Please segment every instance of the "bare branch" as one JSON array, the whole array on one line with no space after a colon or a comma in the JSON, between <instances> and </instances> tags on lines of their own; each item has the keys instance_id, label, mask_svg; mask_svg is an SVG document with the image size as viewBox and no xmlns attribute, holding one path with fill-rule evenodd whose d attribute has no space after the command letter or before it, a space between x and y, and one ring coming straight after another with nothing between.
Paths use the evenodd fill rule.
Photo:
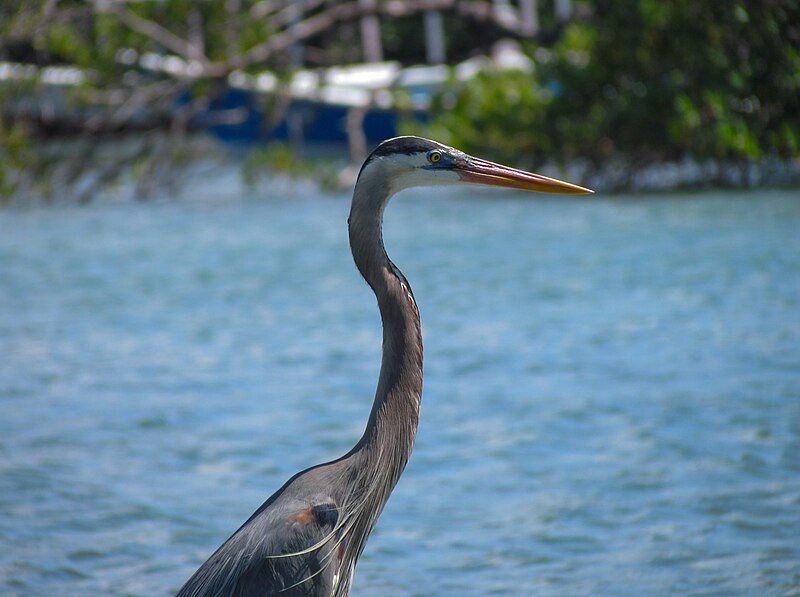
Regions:
<instances>
[{"instance_id":1,"label":"bare branch","mask_svg":"<svg viewBox=\"0 0 800 597\"><path fill-rule=\"evenodd\" d=\"M172 51L188 60L195 60L207 66L210 62L203 52L201 48L180 37L153 21L141 17L130 11L123 2L112 0L95 0L95 8L96 12L106 12L116 15L120 21L131 29L157 42Z\"/></svg>"},{"instance_id":2,"label":"bare branch","mask_svg":"<svg viewBox=\"0 0 800 597\"><path fill-rule=\"evenodd\" d=\"M190 75L190 79L223 77L235 70L265 62L278 53L286 51L293 45L323 32L339 23L353 20L372 15L384 15L394 17L408 16L422 12L451 10L459 14L483 21L490 21L516 35L530 35L521 19L515 17L516 11L509 8L501 11L491 2L482 0L389 0L373 4L366 4L355 1L338 3L301 21L292 23L284 4L273 2L264 2L257 5L261 10L273 14L268 23L285 28L273 34L265 41L240 54L232 56L223 61L211 62L205 54L201 37L193 35L191 40L186 40L166 29L156 22L143 18L130 11L125 4L125 0L94 0L96 11L113 13L123 24L155 41L189 61L195 61L200 67ZM313 10L322 4L322 0L299 0L303 10Z\"/></svg>"},{"instance_id":3,"label":"bare branch","mask_svg":"<svg viewBox=\"0 0 800 597\"><path fill-rule=\"evenodd\" d=\"M116 106L115 110L110 113L98 114L87 119L84 126L89 130L98 130L109 126L119 126L128 123L142 107L146 105L153 109L153 103L161 101L166 97L173 99L183 88L182 84L173 80L165 80L138 87L130 91L116 90L117 93L128 94L124 100ZM120 100L109 95L109 99Z\"/></svg>"},{"instance_id":4,"label":"bare branch","mask_svg":"<svg viewBox=\"0 0 800 597\"><path fill-rule=\"evenodd\" d=\"M34 36L37 37L43 35L52 18L59 0L46 0L40 12L40 20L35 29Z\"/></svg>"},{"instance_id":5,"label":"bare branch","mask_svg":"<svg viewBox=\"0 0 800 597\"><path fill-rule=\"evenodd\" d=\"M200 12L197 8L193 7L190 11L187 17L188 32L189 42L192 47L195 48L199 55L204 56L205 54L205 47L204 26L202 14Z\"/></svg>"},{"instance_id":6,"label":"bare branch","mask_svg":"<svg viewBox=\"0 0 800 597\"><path fill-rule=\"evenodd\" d=\"M460 14L484 21L489 20L512 33L523 36L527 34L524 24L511 13L496 10L491 2L476 0L469 1L447 0L391 0L371 6L366 6L356 1L337 4L319 13L290 26L247 51L226 61L209 64L205 71L205 75L222 76L231 71L266 61L275 54L286 50L294 44L312 37L341 22L353 20L369 15L406 16L430 10L453 10ZM318 4L318 0L307 0L306 4L312 6Z\"/></svg>"},{"instance_id":7,"label":"bare branch","mask_svg":"<svg viewBox=\"0 0 800 597\"><path fill-rule=\"evenodd\" d=\"M314 9L323 4L326 0L298 0L298 1L284 8L275 14L269 21L270 26L275 28L289 25L295 21L295 16Z\"/></svg>"},{"instance_id":8,"label":"bare branch","mask_svg":"<svg viewBox=\"0 0 800 597\"><path fill-rule=\"evenodd\" d=\"M285 3L272 0L264 0L257 3L252 6L249 12L250 16L255 19L261 19L265 18L270 14L285 7Z\"/></svg>"}]
</instances>

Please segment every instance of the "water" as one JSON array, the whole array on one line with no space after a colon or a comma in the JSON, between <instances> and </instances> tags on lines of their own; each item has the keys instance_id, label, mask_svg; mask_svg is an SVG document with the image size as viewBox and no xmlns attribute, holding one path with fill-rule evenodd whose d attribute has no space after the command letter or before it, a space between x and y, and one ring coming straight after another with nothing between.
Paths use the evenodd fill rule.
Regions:
<instances>
[{"instance_id":1,"label":"water","mask_svg":"<svg viewBox=\"0 0 800 597\"><path fill-rule=\"evenodd\" d=\"M422 418L416 450L359 563L353 595L800 595L800 203L796 194L779 191L567 200L489 191L464 196L437 190L400 196L387 211L387 247L412 284L421 307L426 345L426 374ZM313 196L305 199L243 200L213 204L174 202L19 210L0 213L0 595L168 595L294 471L345 453L362 433L379 365L380 329L374 298L355 272L346 244L347 197Z\"/></svg>"}]
</instances>

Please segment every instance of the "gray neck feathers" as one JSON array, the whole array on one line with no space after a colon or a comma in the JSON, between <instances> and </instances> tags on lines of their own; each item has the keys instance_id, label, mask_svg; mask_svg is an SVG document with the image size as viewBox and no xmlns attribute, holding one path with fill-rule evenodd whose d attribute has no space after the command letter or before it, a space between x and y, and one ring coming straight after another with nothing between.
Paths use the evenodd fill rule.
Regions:
<instances>
[{"instance_id":1,"label":"gray neck feathers","mask_svg":"<svg viewBox=\"0 0 800 597\"><path fill-rule=\"evenodd\" d=\"M390 494L403 471L412 451L418 424L422 385L422 346L419 314L408 283L386 254L382 239L382 213L393 191L380 183L388 178L380 174L380 164L363 169L356 186L348 222L351 249L356 266L376 295L383 325L383 346L381 367L374 402L364 434L357 444L341 461L340 473L347 477L347 487L352 489L341 496L344 515L338 522L340 536L349 543L341 563L342 577L334 592L337 597L347 594L355 564Z\"/></svg>"},{"instance_id":2,"label":"gray neck feathers","mask_svg":"<svg viewBox=\"0 0 800 597\"><path fill-rule=\"evenodd\" d=\"M381 476L386 492L384 503L403 470L412 450L418 423L422 384L422 345L419 314L410 287L402 274L388 258L382 241L382 221L384 209L393 191L380 183L385 178L363 171L355 190L349 220L350 244L356 266L376 295L383 325L383 351L381 368L374 402L365 433L355 448L362 456L362 464Z\"/></svg>"}]
</instances>

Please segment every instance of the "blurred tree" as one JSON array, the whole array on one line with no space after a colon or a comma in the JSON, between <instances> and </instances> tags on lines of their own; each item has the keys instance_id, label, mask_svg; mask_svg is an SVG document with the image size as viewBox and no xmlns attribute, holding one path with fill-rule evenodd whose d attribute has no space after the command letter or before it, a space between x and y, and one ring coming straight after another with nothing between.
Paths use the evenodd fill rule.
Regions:
<instances>
[{"instance_id":1,"label":"blurred tree","mask_svg":"<svg viewBox=\"0 0 800 597\"><path fill-rule=\"evenodd\" d=\"M414 48L422 48L421 13L427 10L447 10L458 19L492 24L492 32L521 33L520 23L496 12L491 1L423 0L364 2L357 0L232 0L205 2L186 0L8 0L0 4L0 62L0 104L0 193L9 194L16 188L33 183L51 187L47 170L55 163L30 145L34 140L67 133L101 136L131 129L142 131L169 131L169 135L152 135L152 142L131 155L141 179L151 181L159 174L172 175L164 165L175 152L183 156L180 145L188 125L225 89L230 75L268 69L282 77L297 65L301 53L311 65L359 61L361 57L357 20L372 14L390 18L386 35L393 59L415 60ZM392 24L399 19L407 23L416 16L416 28L399 29ZM287 105L279 92L269 100L277 110ZM79 178L82 166L77 156L68 179ZM395 43L398 31L414 44ZM73 71L55 71L54 65L69 66ZM306 44L305 52L297 53L298 43ZM85 152L88 160L95 152Z\"/></svg>"},{"instance_id":2,"label":"blurred tree","mask_svg":"<svg viewBox=\"0 0 800 597\"><path fill-rule=\"evenodd\" d=\"M64 167L52 154L33 146L35 140L70 133L100 137L131 129L148 133L125 159L150 185L173 175L165 162L185 159L183 135L192 121L226 86L230 75L270 69L284 79L297 60L296 44L305 43L305 62L314 65L361 60L358 19L372 13L382 17L385 56L408 63L424 61L422 11L444 11L448 59L460 60L506 35L527 38L525 24L496 8L507 3L472 0L423 0L363 2L356 0L228 0L218 2L113 0L8 0L0 4L0 195L31 185L53 187L52 168L60 167L66 173L58 180L79 181L85 160L105 157L93 149L69 157ZM578 1L571 3L579 20L565 22L556 15L559 1L540 2L537 37L525 46L537 65L534 72L487 72L439 98L433 134L475 151L507 153L506 158L542 159L587 156L598 162L617 152L635 157L641 163L688 154L726 159L755 159L771 154L794 157L800 150L800 0L738 0L706 3L693 0ZM264 100L270 113L285 108L286 98L280 92ZM105 166L97 182L113 179L114 167Z\"/></svg>"},{"instance_id":3,"label":"blurred tree","mask_svg":"<svg viewBox=\"0 0 800 597\"><path fill-rule=\"evenodd\" d=\"M562 39L549 50L531 45L528 49L536 64L535 73L488 72L440 97L438 116L432 126L434 133L472 151L502 152L505 159L543 160L546 156L564 160L585 155L598 162L617 152L627 155L640 164L687 154L726 160L758 159L771 154L789 158L800 154L800 3L796 0L740 0L729 2L634 0L629 2L595 1L587 18L569 24Z\"/></svg>"}]
</instances>

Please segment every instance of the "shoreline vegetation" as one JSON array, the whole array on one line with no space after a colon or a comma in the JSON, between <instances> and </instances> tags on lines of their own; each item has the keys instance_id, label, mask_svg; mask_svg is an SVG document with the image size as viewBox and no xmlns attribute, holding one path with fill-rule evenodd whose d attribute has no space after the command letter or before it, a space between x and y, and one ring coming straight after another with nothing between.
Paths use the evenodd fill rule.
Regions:
<instances>
[{"instance_id":1,"label":"shoreline vegetation","mask_svg":"<svg viewBox=\"0 0 800 597\"><path fill-rule=\"evenodd\" d=\"M792 187L800 185L800 162L796 159L766 158L756 161L732 162L720 162L710 158L699 160L687 155L678 160L657 162L642 166L635 165L630 157L612 157L598 167L594 167L586 160L579 159L567 164L563 170L565 177L573 173L575 177L598 191L629 192L653 192L718 188L740 189L745 188ZM542 172L546 173L550 170L545 167Z\"/></svg>"},{"instance_id":2,"label":"shoreline vegetation","mask_svg":"<svg viewBox=\"0 0 800 597\"><path fill-rule=\"evenodd\" d=\"M0 203L17 203L35 199L91 201L94 195L127 185L139 199L176 191L201 164L237 163L245 185L270 176L308 178L329 189L349 187L374 138L363 132L363 113L379 105L398 116L397 133L428 136L473 154L559 177L602 191L641 192L717 187L800 186L800 1L776 0L765 6L758 0L723 3L588 0L475 2L451 0L397 2L328 0L298 3L251 0L197 4L184 0L156 3L114 0L76 5L43 0L0 7ZM351 146L317 148L293 135L290 105L303 95L309 79L322 80L341 65L391 63L403 68L424 63L449 75L427 88L385 86L350 89L346 128ZM258 113L259 144L232 148L203 134L227 118L247 122ZM241 106L214 111L242 81L250 85L245 115ZM292 142L265 141L281 125ZM362 115L350 122L351 111Z\"/></svg>"},{"instance_id":3,"label":"shoreline vegetation","mask_svg":"<svg viewBox=\"0 0 800 597\"><path fill-rule=\"evenodd\" d=\"M289 143L273 142L264 146L246 148L225 146L206 134L194 133L175 141L162 133L155 135L129 134L100 141L81 139L59 139L46 142L36 150L44 156L56 156L47 161L47 174L26 171L17 182L17 191L1 200L7 207L33 204L88 203L94 201L144 201L171 196L190 197L195 192L202 194L203 179L227 177L230 199L242 195L289 196L306 187L333 193L349 192L359 171L348 164L342 145L322 145L294 150ZM561 164L550 161L534 167L541 174L570 181L603 193L651 193L721 189L789 188L800 186L800 160L774 157L751 161L722 162L709 158L701 160L686 156L676 160L657 161L641 165L628 156L616 155L597 165L584 157Z\"/></svg>"}]
</instances>

